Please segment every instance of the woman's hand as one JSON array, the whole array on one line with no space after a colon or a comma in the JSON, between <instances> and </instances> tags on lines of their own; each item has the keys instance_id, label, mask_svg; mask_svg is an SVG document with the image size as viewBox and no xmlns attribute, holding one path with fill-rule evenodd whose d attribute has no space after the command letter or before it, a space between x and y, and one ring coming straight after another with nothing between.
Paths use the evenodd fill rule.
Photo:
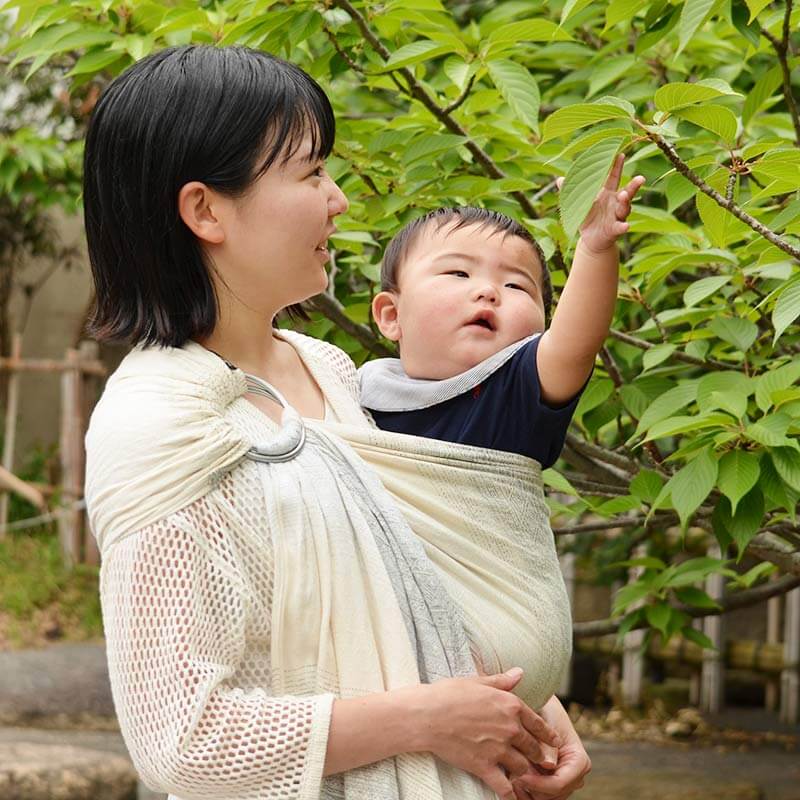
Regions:
<instances>
[{"instance_id":1,"label":"woman's hand","mask_svg":"<svg viewBox=\"0 0 800 800\"><path fill-rule=\"evenodd\" d=\"M443 760L478 777L503 800L515 800L516 796L512 780L530 773L532 763L546 762L552 755L551 747L558 748L558 770L561 764L563 742L555 729L511 692L522 676L522 670L515 668L505 673L489 676L446 679L421 687L420 701L425 704L424 729L421 734L418 749L430 751Z\"/></svg>"},{"instance_id":2,"label":"woman's hand","mask_svg":"<svg viewBox=\"0 0 800 800\"><path fill-rule=\"evenodd\" d=\"M569 717L555 694L540 710L540 715L557 730L563 742L558 752L558 761L554 770L544 770L532 764L526 774L514 780L515 800L565 800L575 791L583 787L585 778L591 770L591 762Z\"/></svg>"}]
</instances>

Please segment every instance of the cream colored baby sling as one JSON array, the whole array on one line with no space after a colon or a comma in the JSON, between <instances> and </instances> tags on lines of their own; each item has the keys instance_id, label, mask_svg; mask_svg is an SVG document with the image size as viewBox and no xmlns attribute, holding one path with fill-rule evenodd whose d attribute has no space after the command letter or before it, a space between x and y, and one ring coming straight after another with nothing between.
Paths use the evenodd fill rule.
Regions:
<instances>
[{"instance_id":1,"label":"cream colored baby sling","mask_svg":"<svg viewBox=\"0 0 800 800\"><path fill-rule=\"evenodd\" d=\"M193 342L180 349L134 349L109 381L87 436L87 508L104 560L118 542L204 496L215 502L233 529L242 526L235 507L219 490L219 481L247 458L259 462L275 561L271 642L272 689L275 694L356 696L450 676L475 674L474 656L485 671L518 664L527 671L522 695L535 708L553 693L569 653L569 616L535 461L372 430L351 414L347 425L304 422L286 407L281 431L270 442L244 442L226 419L226 410L253 389L281 396ZM484 800L493 796L478 780L425 754L403 754L303 789L299 797L404 800ZM377 470L395 504L365 461ZM238 502L248 502L243 484ZM397 505L415 528L413 534Z\"/></svg>"}]
</instances>

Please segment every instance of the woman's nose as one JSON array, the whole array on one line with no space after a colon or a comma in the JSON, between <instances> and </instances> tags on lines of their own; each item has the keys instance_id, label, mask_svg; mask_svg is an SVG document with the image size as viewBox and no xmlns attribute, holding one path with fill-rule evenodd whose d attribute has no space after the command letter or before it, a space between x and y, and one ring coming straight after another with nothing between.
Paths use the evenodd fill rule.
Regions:
<instances>
[{"instance_id":1,"label":"woman's nose","mask_svg":"<svg viewBox=\"0 0 800 800\"><path fill-rule=\"evenodd\" d=\"M344 193L332 179L330 180L331 190L328 203L329 215L333 217L346 212L349 206L349 203Z\"/></svg>"}]
</instances>

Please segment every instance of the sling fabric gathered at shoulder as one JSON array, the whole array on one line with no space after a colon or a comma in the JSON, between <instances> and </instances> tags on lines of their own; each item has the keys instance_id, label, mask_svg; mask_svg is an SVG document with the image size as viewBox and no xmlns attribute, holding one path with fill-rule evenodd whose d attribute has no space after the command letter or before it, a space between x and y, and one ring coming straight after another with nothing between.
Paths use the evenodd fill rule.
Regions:
<instances>
[{"instance_id":1,"label":"sling fabric gathered at shoulder","mask_svg":"<svg viewBox=\"0 0 800 800\"><path fill-rule=\"evenodd\" d=\"M102 554L101 586L112 687L123 733L139 772L177 797L330 799L467 800L494 796L478 781L425 753L407 754L322 780L331 698L355 696L475 672L475 662L488 671L519 665L526 669L524 696L533 706L544 702L556 687L569 654L569 613L549 528L529 525L530 519L545 519L538 466L529 459L374 430L358 409L353 365L335 347L282 331L306 361L339 422L334 424L306 421L306 444L295 457L283 463L257 463L247 458L254 436L277 436L276 426L245 399L246 377L194 342L181 349L135 349L110 379L87 434L87 508ZM150 556L148 570L140 569L142 553L165 519L175 519L202 504L209 529L177 525L196 566ZM159 655L203 672L197 692L178 679L163 710L147 700L160 689L138 679ZM164 621L155 640L127 622L131 607L148 607L157 616L159 597L172 611L176 586L198 617ZM262 656L245 646L264 598L258 596L256 568L271 563L269 613ZM236 684L254 659L264 660L262 687ZM266 720L280 731L265 750L258 737ZM265 536L250 521L250 509L263 509ZM217 758L220 781L208 773ZM181 696L192 712L180 715ZM227 641L231 655L216 655Z\"/></svg>"}]
</instances>

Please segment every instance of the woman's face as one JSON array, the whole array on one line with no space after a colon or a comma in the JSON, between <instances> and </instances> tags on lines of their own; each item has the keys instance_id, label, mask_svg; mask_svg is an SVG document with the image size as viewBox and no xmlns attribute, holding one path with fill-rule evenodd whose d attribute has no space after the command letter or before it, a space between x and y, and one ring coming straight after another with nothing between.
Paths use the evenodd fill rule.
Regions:
<instances>
[{"instance_id":1,"label":"woman's face","mask_svg":"<svg viewBox=\"0 0 800 800\"><path fill-rule=\"evenodd\" d=\"M224 241L208 246L209 255L228 287L238 300L254 310L271 315L289 305L300 302L324 291L328 282L325 265L329 258L327 239L336 230L333 219L348 209L347 199L325 170L324 160L309 160L311 144L309 137L284 164L280 158L240 198L220 198L218 206L224 228Z\"/></svg>"}]
</instances>

